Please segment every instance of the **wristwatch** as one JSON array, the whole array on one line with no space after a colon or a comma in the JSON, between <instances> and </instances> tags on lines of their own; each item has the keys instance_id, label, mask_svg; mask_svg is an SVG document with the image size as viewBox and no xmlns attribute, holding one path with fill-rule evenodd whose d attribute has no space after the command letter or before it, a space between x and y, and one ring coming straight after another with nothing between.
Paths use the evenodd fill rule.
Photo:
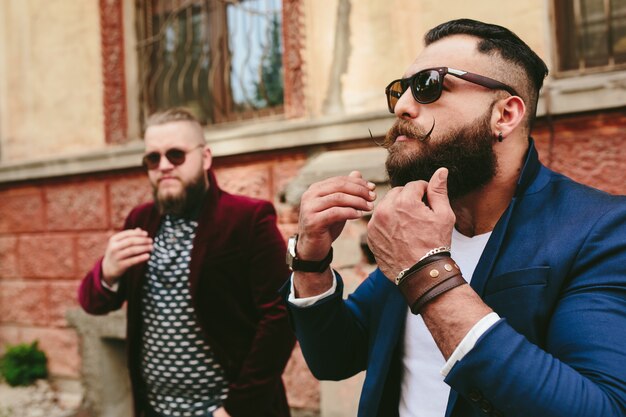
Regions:
<instances>
[{"instance_id":1,"label":"wristwatch","mask_svg":"<svg viewBox=\"0 0 626 417\"><path fill-rule=\"evenodd\" d=\"M333 256L332 246L324 259L317 261L303 260L298 258L296 251L296 249L298 238L298 233L289 238L287 246L286 263L292 271L311 272L321 273L325 271L331 263Z\"/></svg>"}]
</instances>

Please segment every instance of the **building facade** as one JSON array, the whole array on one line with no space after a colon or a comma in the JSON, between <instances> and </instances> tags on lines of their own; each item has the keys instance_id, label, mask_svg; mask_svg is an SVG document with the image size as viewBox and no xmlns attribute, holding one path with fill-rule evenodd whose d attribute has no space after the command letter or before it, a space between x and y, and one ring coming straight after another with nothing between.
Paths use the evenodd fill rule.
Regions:
<instances>
[{"instance_id":1,"label":"building facade","mask_svg":"<svg viewBox=\"0 0 626 417\"><path fill-rule=\"evenodd\" d=\"M400 77L422 47L422 33L444 20L465 17L501 24L512 29L546 60L551 71L540 98L539 117L533 134L544 164L577 180L612 193L626 195L626 3L621 0L536 0L517 2L434 0L253 0L237 1L215 0L4 0L0 5L0 346L38 339L49 357L50 372L61 390L83 396L85 409L104 414L95 404L106 400L87 380L93 371L86 362L91 353L86 350L84 318L76 318L76 292L81 277L103 253L108 237L120 228L130 208L152 197L140 165L142 124L149 112L171 105L184 105L196 111L206 124L206 141L212 148L217 177L223 189L273 201L279 212L279 225L286 238L296 229L298 195L313 180L359 167L383 184L383 154L369 137L381 138L394 120L387 112L383 90L389 80ZM285 375L291 407L306 415L351 415L358 391L358 378L340 386L314 381L296 348ZM359 249L364 224L353 224L339 243L337 265L353 287L373 269ZM105 326L96 338L122 340L124 333Z\"/></svg>"}]
</instances>

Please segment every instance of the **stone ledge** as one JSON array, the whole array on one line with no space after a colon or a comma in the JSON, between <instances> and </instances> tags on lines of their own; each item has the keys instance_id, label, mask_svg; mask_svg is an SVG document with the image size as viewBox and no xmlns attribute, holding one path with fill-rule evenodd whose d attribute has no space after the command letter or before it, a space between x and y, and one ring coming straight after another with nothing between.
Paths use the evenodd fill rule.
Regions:
<instances>
[{"instance_id":1,"label":"stone ledge","mask_svg":"<svg viewBox=\"0 0 626 417\"><path fill-rule=\"evenodd\" d=\"M626 105L626 70L609 73L598 73L550 79L546 81L542 90L537 112L538 117L553 115L559 115L607 109L618 108Z\"/></svg>"},{"instance_id":2,"label":"stone ledge","mask_svg":"<svg viewBox=\"0 0 626 417\"><path fill-rule=\"evenodd\" d=\"M321 153L310 158L306 164L299 172L296 178L289 182L285 189L283 197L285 202L292 206L298 206L302 195L312 183L334 176L348 175L352 171L357 170L361 172L364 178L378 184L377 191L379 198L384 195L387 178L385 167L385 162L387 155L386 149L378 147L331 151Z\"/></svg>"},{"instance_id":3,"label":"stone ledge","mask_svg":"<svg viewBox=\"0 0 626 417\"><path fill-rule=\"evenodd\" d=\"M249 122L221 127L208 127L204 133L215 157L227 156L264 151L333 143L369 137L369 129L374 136L383 136L393 122L393 116L388 113L377 112L358 115L345 115L329 116L313 120L282 120ZM0 163L0 184L4 183L62 176L112 171L124 169L139 168L144 143L138 139L127 144L73 155L19 162Z\"/></svg>"}]
</instances>

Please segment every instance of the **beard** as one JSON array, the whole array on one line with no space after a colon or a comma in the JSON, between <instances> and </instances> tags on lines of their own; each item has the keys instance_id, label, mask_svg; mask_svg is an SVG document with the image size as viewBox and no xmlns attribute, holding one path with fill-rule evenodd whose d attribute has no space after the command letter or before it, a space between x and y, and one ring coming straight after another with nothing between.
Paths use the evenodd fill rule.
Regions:
<instances>
[{"instance_id":1,"label":"beard","mask_svg":"<svg viewBox=\"0 0 626 417\"><path fill-rule=\"evenodd\" d=\"M495 175L497 171L497 158L493 149L493 144L495 140L492 135L490 126L491 109L473 122L454 130L444 137L430 138L430 132L426 132L407 121L399 118L386 135L383 145L387 148L389 153L386 163L386 167L390 182L392 186L403 186L412 181L421 180L429 181L436 170L441 167L448 167L448 195L451 200L465 195L486 185ZM422 141L415 143L402 142L398 143L394 142L399 135L406 135L413 142L417 139ZM405 145L413 145L420 148L411 152Z\"/></svg>"},{"instance_id":2,"label":"beard","mask_svg":"<svg viewBox=\"0 0 626 417\"><path fill-rule=\"evenodd\" d=\"M153 196L156 205L161 215L168 214L178 216L190 215L201 202L206 191L206 184L204 174L201 170L200 174L184 185L183 189L179 193L169 193L162 196L159 192L158 184L152 184Z\"/></svg>"}]
</instances>

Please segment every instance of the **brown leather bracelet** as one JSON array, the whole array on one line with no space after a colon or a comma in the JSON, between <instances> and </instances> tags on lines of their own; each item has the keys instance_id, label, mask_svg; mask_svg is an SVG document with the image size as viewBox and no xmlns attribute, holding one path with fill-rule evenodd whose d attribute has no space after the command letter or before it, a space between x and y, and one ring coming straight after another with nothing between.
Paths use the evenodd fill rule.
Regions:
<instances>
[{"instance_id":1,"label":"brown leather bracelet","mask_svg":"<svg viewBox=\"0 0 626 417\"><path fill-rule=\"evenodd\" d=\"M436 297L450 290L459 286L467 283L464 278L460 275L456 275L443 282L433 288L417 300L411 307L411 312L414 314L419 314L424 306L430 301Z\"/></svg>"},{"instance_id":2,"label":"brown leather bracelet","mask_svg":"<svg viewBox=\"0 0 626 417\"><path fill-rule=\"evenodd\" d=\"M413 308L417 303L420 308L427 301L442 293L436 291L435 288L440 286L441 284L458 276L464 282L458 265L449 257L444 257L428 263L421 268L404 277L398 286L405 299L413 312ZM428 295L432 290L433 292L427 300L421 301L422 297ZM458 280L455 280L456 286L460 285Z\"/></svg>"}]
</instances>

